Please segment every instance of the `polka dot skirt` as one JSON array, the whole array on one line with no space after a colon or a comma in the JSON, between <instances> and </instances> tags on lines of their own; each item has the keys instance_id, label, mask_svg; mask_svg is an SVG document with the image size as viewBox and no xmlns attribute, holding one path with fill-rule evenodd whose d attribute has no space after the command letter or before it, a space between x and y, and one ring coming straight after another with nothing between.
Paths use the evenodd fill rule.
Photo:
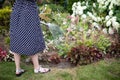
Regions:
<instances>
[{"instance_id":1,"label":"polka dot skirt","mask_svg":"<svg viewBox=\"0 0 120 80\"><path fill-rule=\"evenodd\" d=\"M16 1L13 6L13 9L11 14L10 23L10 51L14 52L18 54L31 55L33 55L44 50L45 46L45 44L42 31L40 27L40 20L38 14L37 6L35 0L16 0Z\"/></svg>"}]
</instances>

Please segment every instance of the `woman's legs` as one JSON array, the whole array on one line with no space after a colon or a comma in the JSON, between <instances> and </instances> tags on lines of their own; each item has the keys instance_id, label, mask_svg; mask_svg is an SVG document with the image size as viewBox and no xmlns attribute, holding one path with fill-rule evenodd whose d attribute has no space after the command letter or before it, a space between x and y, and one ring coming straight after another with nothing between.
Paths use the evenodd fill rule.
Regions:
<instances>
[{"instance_id":1,"label":"woman's legs","mask_svg":"<svg viewBox=\"0 0 120 80\"><path fill-rule=\"evenodd\" d=\"M39 69L40 64L39 66L38 54L37 54L30 56L32 60L34 67L34 69Z\"/></svg>"},{"instance_id":2,"label":"woman's legs","mask_svg":"<svg viewBox=\"0 0 120 80\"><path fill-rule=\"evenodd\" d=\"M36 73L40 72L39 71L44 73L50 71L50 69L48 68L43 68L39 65L38 54L37 54L30 56L32 60L34 66L34 70L38 70L36 71L34 72ZM18 54L14 53L14 56L16 68L16 74L19 74L20 72L25 72L23 70L21 71L20 62L21 56Z\"/></svg>"},{"instance_id":3,"label":"woman's legs","mask_svg":"<svg viewBox=\"0 0 120 80\"><path fill-rule=\"evenodd\" d=\"M20 65L20 61L21 57L19 54L15 53L14 52L14 57L15 61L16 71L21 69Z\"/></svg>"},{"instance_id":4,"label":"woman's legs","mask_svg":"<svg viewBox=\"0 0 120 80\"><path fill-rule=\"evenodd\" d=\"M21 69L20 64L21 55L20 55L16 53L14 53L14 56L16 69L17 70ZM34 67L34 69L39 69L39 63L38 58L38 54L36 54L31 56L30 56L32 60Z\"/></svg>"},{"instance_id":5,"label":"woman's legs","mask_svg":"<svg viewBox=\"0 0 120 80\"><path fill-rule=\"evenodd\" d=\"M31 57L34 67L34 73L40 73L38 72L45 73L50 71L50 69L48 68L41 68L43 67L39 65L38 54L34 54L36 55L32 55Z\"/></svg>"}]
</instances>

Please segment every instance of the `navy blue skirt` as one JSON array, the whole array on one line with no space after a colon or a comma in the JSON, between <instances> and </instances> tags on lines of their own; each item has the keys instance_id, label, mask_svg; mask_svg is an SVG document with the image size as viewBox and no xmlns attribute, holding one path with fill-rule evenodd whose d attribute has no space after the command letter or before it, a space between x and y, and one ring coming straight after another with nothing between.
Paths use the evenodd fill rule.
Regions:
<instances>
[{"instance_id":1,"label":"navy blue skirt","mask_svg":"<svg viewBox=\"0 0 120 80\"><path fill-rule=\"evenodd\" d=\"M29 55L33 55L42 51L45 49L45 44L42 31L40 26L40 22L39 15L36 2L34 1L36 0L16 0L16 2L14 3L11 15L10 22L10 49L11 51L16 53L19 54Z\"/></svg>"}]
</instances>

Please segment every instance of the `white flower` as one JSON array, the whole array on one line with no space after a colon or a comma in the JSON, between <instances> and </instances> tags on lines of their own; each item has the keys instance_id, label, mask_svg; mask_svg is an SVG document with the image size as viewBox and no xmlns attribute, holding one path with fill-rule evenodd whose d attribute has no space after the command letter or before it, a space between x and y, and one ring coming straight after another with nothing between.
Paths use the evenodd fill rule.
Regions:
<instances>
[{"instance_id":1,"label":"white flower","mask_svg":"<svg viewBox=\"0 0 120 80\"><path fill-rule=\"evenodd\" d=\"M117 22L112 22L113 29L114 27L117 31L120 26L120 24Z\"/></svg>"},{"instance_id":2,"label":"white flower","mask_svg":"<svg viewBox=\"0 0 120 80\"><path fill-rule=\"evenodd\" d=\"M102 6L103 10L104 9L108 8L106 6Z\"/></svg>"},{"instance_id":3,"label":"white flower","mask_svg":"<svg viewBox=\"0 0 120 80\"><path fill-rule=\"evenodd\" d=\"M103 1L101 0L97 0L98 3L101 3Z\"/></svg>"},{"instance_id":4,"label":"white flower","mask_svg":"<svg viewBox=\"0 0 120 80\"><path fill-rule=\"evenodd\" d=\"M61 17L61 14L59 13L55 15L59 16L57 17Z\"/></svg>"},{"instance_id":5,"label":"white flower","mask_svg":"<svg viewBox=\"0 0 120 80\"><path fill-rule=\"evenodd\" d=\"M105 3L105 4L107 7L110 2L110 0L109 1L107 0Z\"/></svg>"},{"instance_id":6,"label":"white flower","mask_svg":"<svg viewBox=\"0 0 120 80\"><path fill-rule=\"evenodd\" d=\"M114 34L114 32L113 28L110 27L108 31L110 35L111 34Z\"/></svg>"},{"instance_id":7,"label":"white flower","mask_svg":"<svg viewBox=\"0 0 120 80\"><path fill-rule=\"evenodd\" d=\"M83 6L82 9L84 10L88 7L85 6Z\"/></svg>"},{"instance_id":8,"label":"white flower","mask_svg":"<svg viewBox=\"0 0 120 80\"><path fill-rule=\"evenodd\" d=\"M105 28L102 30L104 34L107 34L107 29Z\"/></svg>"},{"instance_id":9,"label":"white flower","mask_svg":"<svg viewBox=\"0 0 120 80\"><path fill-rule=\"evenodd\" d=\"M97 22L97 17L93 15L92 18L93 20Z\"/></svg>"},{"instance_id":10,"label":"white flower","mask_svg":"<svg viewBox=\"0 0 120 80\"><path fill-rule=\"evenodd\" d=\"M81 15L83 14L83 11L79 11L78 14Z\"/></svg>"},{"instance_id":11,"label":"white flower","mask_svg":"<svg viewBox=\"0 0 120 80\"><path fill-rule=\"evenodd\" d=\"M115 0L110 1L115 5L119 4L118 3L118 2L119 1Z\"/></svg>"},{"instance_id":12,"label":"white flower","mask_svg":"<svg viewBox=\"0 0 120 80\"><path fill-rule=\"evenodd\" d=\"M119 6L120 6L120 0L116 0L116 5Z\"/></svg>"},{"instance_id":13,"label":"white flower","mask_svg":"<svg viewBox=\"0 0 120 80\"><path fill-rule=\"evenodd\" d=\"M101 29L98 23L95 22L91 25L94 27L96 27L99 31Z\"/></svg>"},{"instance_id":14,"label":"white flower","mask_svg":"<svg viewBox=\"0 0 120 80\"><path fill-rule=\"evenodd\" d=\"M75 17L75 13L74 12L71 16L71 17Z\"/></svg>"},{"instance_id":15,"label":"white flower","mask_svg":"<svg viewBox=\"0 0 120 80\"><path fill-rule=\"evenodd\" d=\"M77 3L75 1L74 4L73 3L72 7L75 7Z\"/></svg>"},{"instance_id":16,"label":"white flower","mask_svg":"<svg viewBox=\"0 0 120 80\"><path fill-rule=\"evenodd\" d=\"M107 27L111 25L111 21L109 21L111 20L107 21L106 25Z\"/></svg>"},{"instance_id":17,"label":"white flower","mask_svg":"<svg viewBox=\"0 0 120 80\"><path fill-rule=\"evenodd\" d=\"M113 10L110 10L109 13L110 16L114 15L113 14Z\"/></svg>"},{"instance_id":18,"label":"white flower","mask_svg":"<svg viewBox=\"0 0 120 80\"><path fill-rule=\"evenodd\" d=\"M74 3L72 7L73 13L76 15L82 15L84 10L88 7L84 6L81 6L81 3L79 1L78 3Z\"/></svg>"},{"instance_id":19,"label":"white flower","mask_svg":"<svg viewBox=\"0 0 120 80\"><path fill-rule=\"evenodd\" d=\"M75 7L72 7L73 12L75 9Z\"/></svg>"},{"instance_id":20,"label":"white flower","mask_svg":"<svg viewBox=\"0 0 120 80\"><path fill-rule=\"evenodd\" d=\"M86 2L87 1L83 1L82 4L85 4Z\"/></svg>"},{"instance_id":21,"label":"white flower","mask_svg":"<svg viewBox=\"0 0 120 80\"><path fill-rule=\"evenodd\" d=\"M103 8L103 5L101 4L99 4L99 8Z\"/></svg>"},{"instance_id":22,"label":"white flower","mask_svg":"<svg viewBox=\"0 0 120 80\"><path fill-rule=\"evenodd\" d=\"M47 7L47 4L45 4L45 7Z\"/></svg>"},{"instance_id":23,"label":"white flower","mask_svg":"<svg viewBox=\"0 0 120 80\"><path fill-rule=\"evenodd\" d=\"M114 16L110 19L112 22L116 22L116 18L117 20L116 16Z\"/></svg>"},{"instance_id":24,"label":"white flower","mask_svg":"<svg viewBox=\"0 0 120 80\"><path fill-rule=\"evenodd\" d=\"M86 6L88 6L88 1L86 1Z\"/></svg>"},{"instance_id":25,"label":"white flower","mask_svg":"<svg viewBox=\"0 0 120 80\"><path fill-rule=\"evenodd\" d=\"M99 22L103 20L99 17L97 17L97 21Z\"/></svg>"},{"instance_id":26,"label":"white flower","mask_svg":"<svg viewBox=\"0 0 120 80\"><path fill-rule=\"evenodd\" d=\"M93 3L93 7L96 7L96 5L97 4Z\"/></svg>"},{"instance_id":27,"label":"white flower","mask_svg":"<svg viewBox=\"0 0 120 80\"><path fill-rule=\"evenodd\" d=\"M101 17L101 20L105 19L103 18L105 17Z\"/></svg>"},{"instance_id":28,"label":"white flower","mask_svg":"<svg viewBox=\"0 0 120 80\"><path fill-rule=\"evenodd\" d=\"M79 2L76 4L81 6L81 3Z\"/></svg>"},{"instance_id":29,"label":"white flower","mask_svg":"<svg viewBox=\"0 0 120 80\"><path fill-rule=\"evenodd\" d=\"M101 27L99 26L94 26L99 30L101 30Z\"/></svg>"},{"instance_id":30,"label":"white flower","mask_svg":"<svg viewBox=\"0 0 120 80\"><path fill-rule=\"evenodd\" d=\"M109 9L110 11L113 7L113 3L111 3L109 7Z\"/></svg>"},{"instance_id":31,"label":"white flower","mask_svg":"<svg viewBox=\"0 0 120 80\"><path fill-rule=\"evenodd\" d=\"M91 25L96 26L97 26L99 25L95 22Z\"/></svg>"},{"instance_id":32,"label":"white flower","mask_svg":"<svg viewBox=\"0 0 120 80\"><path fill-rule=\"evenodd\" d=\"M80 17L83 19L86 19L87 16L84 14Z\"/></svg>"},{"instance_id":33,"label":"white flower","mask_svg":"<svg viewBox=\"0 0 120 80\"><path fill-rule=\"evenodd\" d=\"M107 15L105 18L105 19L107 22L110 18L111 17Z\"/></svg>"},{"instance_id":34,"label":"white flower","mask_svg":"<svg viewBox=\"0 0 120 80\"><path fill-rule=\"evenodd\" d=\"M92 17L92 13L91 12L87 12L88 16Z\"/></svg>"},{"instance_id":35,"label":"white flower","mask_svg":"<svg viewBox=\"0 0 120 80\"><path fill-rule=\"evenodd\" d=\"M104 3L104 1L101 1L102 6Z\"/></svg>"},{"instance_id":36,"label":"white flower","mask_svg":"<svg viewBox=\"0 0 120 80\"><path fill-rule=\"evenodd\" d=\"M46 34L45 30L44 32L43 30L43 34Z\"/></svg>"}]
</instances>

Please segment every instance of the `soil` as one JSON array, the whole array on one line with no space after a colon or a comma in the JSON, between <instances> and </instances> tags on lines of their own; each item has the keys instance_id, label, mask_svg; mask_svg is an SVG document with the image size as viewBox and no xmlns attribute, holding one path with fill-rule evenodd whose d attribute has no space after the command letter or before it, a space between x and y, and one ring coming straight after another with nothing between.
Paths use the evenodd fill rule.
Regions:
<instances>
[{"instance_id":1,"label":"soil","mask_svg":"<svg viewBox=\"0 0 120 80\"><path fill-rule=\"evenodd\" d=\"M59 62L61 63L55 64L50 62L40 61L39 60L41 66L42 65L44 67L59 68L60 69L73 68L74 66L70 64L72 63L65 61L63 61ZM29 62L25 63L25 64L29 65L33 63L31 61L28 63Z\"/></svg>"},{"instance_id":2,"label":"soil","mask_svg":"<svg viewBox=\"0 0 120 80\"><path fill-rule=\"evenodd\" d=\"M42 65L44 67L50 67L63 69L68 68L72 68L75 66L73 65L68 61L64 58L59 57L57 53L57 52L52 51L54 52L44 53L39 55L39 59L40 65ZM25 63L29 65L30 64L32 64L32 62L30 58L26 58Z\"/></svg>"},{"instance_id":3,"label":"soil","mask_svg":"<svg viewBox=\"0 0 120 80\"><path fill-rule=\"evenodd\" d=\"M73 68L74 66L70 64L72 63L69 62L64 60L62 61L61 62L57 64L51 63L50 62L48 63L39 61L41 62L39 63L45 67L50 67L63 69L69 68Z\"/></svg>"}]
</instances>

